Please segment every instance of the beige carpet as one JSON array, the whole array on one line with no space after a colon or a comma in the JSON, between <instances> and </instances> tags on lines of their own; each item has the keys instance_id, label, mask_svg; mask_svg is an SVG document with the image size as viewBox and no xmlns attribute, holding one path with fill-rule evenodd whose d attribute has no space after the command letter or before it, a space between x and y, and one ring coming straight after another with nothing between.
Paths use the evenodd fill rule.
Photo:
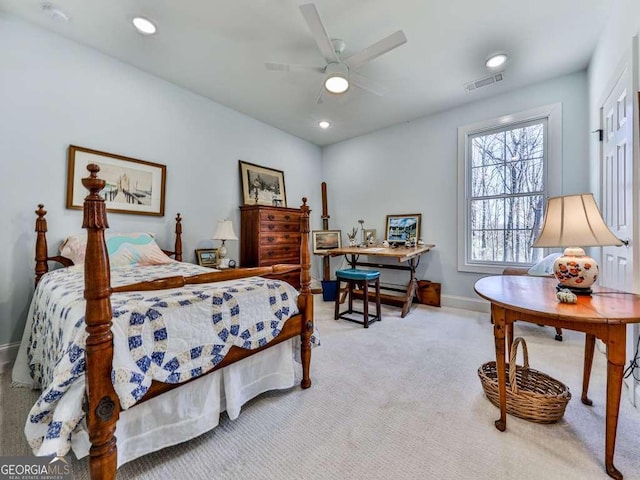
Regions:
<instances>
[{"instance_id":1,"label":"beige carpet","mask_svg":"<svg viewBox=\"0 0 640 480\"><path fill-rule=\"evenodd\" d=\"M586 408L580 401L583 335L565 331L565 342L555 342L553 329L518 323L515 333L527 339L531 366L566 382L574 395L562 420L556 425L540 425L509 416L505 433L498 432L492 425L499 413L484 396L476 371L479 365L493 358L493 337L488 315L454 309L417 306L407 318L401 320L398 309L384 308L384 320L366 330L354 323L332 320L332 305L316 298L316 315L323 345L312 352L312 387L304 392L298 388L263 395L245 406L238 420L232 422L224 415L218 428L187 443L165 449L121 467L118 478L131 479L408 479L604 479L604 409L606 362L603 354L596 353L590 392L595 406ZM8 372L0 378L2 456L29 453L22 431L25 416L36 395L23 389L10 389ZM623 398L620 414L615 463L627 479L640 479L640 413ZM88 461L72 461L76 479L88 478Z\"/></svg>"}]
</instances>

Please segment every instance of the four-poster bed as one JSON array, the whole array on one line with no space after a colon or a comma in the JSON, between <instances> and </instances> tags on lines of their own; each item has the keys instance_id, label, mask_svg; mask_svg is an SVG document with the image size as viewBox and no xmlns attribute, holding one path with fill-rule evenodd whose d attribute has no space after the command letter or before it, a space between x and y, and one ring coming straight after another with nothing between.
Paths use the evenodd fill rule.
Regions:
<instances>
[{"instance_id":1,"label":"four-poster bed","mask_svg":"<svg viewBox=\"0 0 640 480\"><path fill-rule=\"evenodd\" d=\"M309 208L304 197L300 224L301 240L300 265L281 265L213 272L194 265L178 263L182 258L181 217L177 215L175 250L163 252L176 258L157 266L162 275L149 278L149 273L155 266L136 265L136 269L120 269L112 267L104 231L108 227L105 204L100 193L106 182L97 176L98 165L89 165L90 176L82 181L89 193L84 202L83 228L87 229L84 267L72 267L74 262L60 255L48 256L46 236L47 226L43 204L36 212L36 285L40 284L33 295L48 305L56 295L70 297L65 293L41 293L47 285L54 291L59 287L51 279L56 276L84 290L83 314L75 324L75 337L61 330L51 347L30 343L35 330L54 330L48 319L33 306L27 328L19 356L29 357L30 376L51 382L32 411L28 420L41 437L30 443L34 451L61 436L67 435L71 443L71 429L83 420L75 418L75 423L58 422L50 405L59 405L60 397L73 389L80 376L86 384L80 399L86 422L86 434L90 443L90 462L91 478L115 479L117 466L121 464L116 447L116 424L120 414L129 414L129 407L154 404L154 398L179 386L176 393L202 382L205 375L231 371L223 367L247 365L253 355L260 352L260 358L299 337L302 369L301 388L308 388L311 384L309 373L312 343L317 344L313 318L313 299L310 288ZM210 327L215 334L213 340L199 340L193 346L171 353L179 321L167 321L168 307L176 308L193 337ZM301 289L299 293L286 283L255 277L300 270ZM38 348L42 350L40 357L58 354L55 371L35 365ZM68 304L62 303L58 309L64 321L82 302L76 299ZM257 312L270 312L271 318L255 318L247 312L243 320L237 319L254 304ZM68 268L47 273L49 260ZM265 388L283 388L280 383L266 383ZM194 316L194 312L205 310L204 320ZM122 350L128 350L130 357L121 359ZM153 353L148 355L143 350L153 345ZM222 384L222 376L211 383ZM257 391L243 397L242 403ZM57 450L46 454L60 454L58 446ZM160 443L165 446L175 441Z\"/></svg>"}]
</instances>

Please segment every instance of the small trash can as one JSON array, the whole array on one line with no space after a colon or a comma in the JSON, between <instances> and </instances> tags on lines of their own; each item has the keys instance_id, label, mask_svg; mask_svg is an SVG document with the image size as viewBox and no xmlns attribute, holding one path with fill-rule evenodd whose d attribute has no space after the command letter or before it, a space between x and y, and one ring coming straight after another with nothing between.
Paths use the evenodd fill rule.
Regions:
<instances>
[{"instance_id":1,"label":"small trash can","mask_svg":"<svg viewBox=\"0 0 640 480\"><path fill-rule=\"evenodd\" d=\"M321 280L322 285L323 301L335 301L336 296L337 284L337 280Z\"/></svg>"}]
</instances>

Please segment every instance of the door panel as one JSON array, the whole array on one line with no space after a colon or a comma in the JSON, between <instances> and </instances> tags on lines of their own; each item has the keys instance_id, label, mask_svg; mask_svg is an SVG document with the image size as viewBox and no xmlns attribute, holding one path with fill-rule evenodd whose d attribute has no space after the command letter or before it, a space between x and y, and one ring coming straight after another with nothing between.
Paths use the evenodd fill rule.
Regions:
<instances>
[{"instance_id":1,"label":"door panel","mask_svg":"<svg viewBox=\"0 0 640 480\"><path fill-rule=\"evenodd\" d=\"M632 83L629 68L625 68L617 80L614 87L602 106L602 124L604 132L601 158L602 188L602 211L605 221L611 230L618 238L630 241L630 246L616 247L603 247L600 283L601 285L629 292L638 292L638 285L634 278L634 197L633 120L633 106ZM627 360L634 354L637 330L630 328L627 337ZM634 377L627 377L626 382L631 403L636 404L636 387Z\"/></svg>"}]
</instances>

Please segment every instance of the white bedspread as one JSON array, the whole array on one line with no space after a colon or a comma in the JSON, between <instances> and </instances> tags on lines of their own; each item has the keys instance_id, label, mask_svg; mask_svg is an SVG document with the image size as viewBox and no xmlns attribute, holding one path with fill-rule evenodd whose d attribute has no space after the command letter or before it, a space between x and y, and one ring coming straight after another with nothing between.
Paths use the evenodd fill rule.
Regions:
<instances>
[{"instance_id":1,"label":"white bedspread","mask_svg":"<svg viewBox=\"0 0 640 480\"><path fill-rule=\"evenodd\" d=\"M183 288L151 292L135 292L112 295L114 348L112 379L122 407L126 409L135 404L145 393L153 380L171 383L180 383L203 374L215 367L233 346L252 349L262 346L279 334L285 321L297 312L297 291L287 283L253 277L248 279L189 286ZM41 279L31 304L28 322L13 376L14 383L20 383L43 389L42 395L32 409L26 423L25 432L35 455L65 455L69 450L73 433L81 428L84 415L81 407L85 388L84 349L87 335L84 328L83 272L81 268L72 267L51 272ZM117 286L180 274L187 276L210 271L194 265L177 262L165 265L112 269L111 284ZM312 342L319 343L315 333Z\"/></svg>"}]
</instances>

